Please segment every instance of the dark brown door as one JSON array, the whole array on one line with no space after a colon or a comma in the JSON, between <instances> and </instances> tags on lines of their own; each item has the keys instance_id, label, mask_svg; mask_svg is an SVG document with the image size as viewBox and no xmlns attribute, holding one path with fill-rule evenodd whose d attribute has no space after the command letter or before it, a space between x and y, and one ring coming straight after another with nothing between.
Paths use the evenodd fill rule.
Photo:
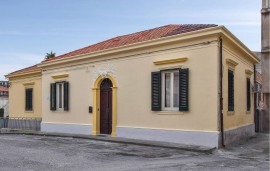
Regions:
<instances>
[{"instance_id":1,"label":"dark brown door","mask_svg":"<svg viewBox=\"0 0 270 171\"><path fill-rule=\"evenodd\" d=\"M111 80L107 78L103 80L100 87L100 133L103 134L111 134L112 130L112 82L110 81Z\"/></svg>"}]
</instances>

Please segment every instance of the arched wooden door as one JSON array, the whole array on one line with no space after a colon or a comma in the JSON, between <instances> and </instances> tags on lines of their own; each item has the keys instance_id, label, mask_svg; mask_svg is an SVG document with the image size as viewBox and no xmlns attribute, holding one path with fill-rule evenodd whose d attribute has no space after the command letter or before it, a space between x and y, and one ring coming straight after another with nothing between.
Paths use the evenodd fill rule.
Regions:
<instances>
[{"instance_id":1,"label":"arched wooden door","mask_svg":"<svg viewBox=\"0 0 270 171\"><path fill-rule=\"evenodd\" d=\"M106 78L101 82L100 89L100 133L103 134L111 134L112 130L112 83L110 79Z\"/></svg>"}]
</instances>

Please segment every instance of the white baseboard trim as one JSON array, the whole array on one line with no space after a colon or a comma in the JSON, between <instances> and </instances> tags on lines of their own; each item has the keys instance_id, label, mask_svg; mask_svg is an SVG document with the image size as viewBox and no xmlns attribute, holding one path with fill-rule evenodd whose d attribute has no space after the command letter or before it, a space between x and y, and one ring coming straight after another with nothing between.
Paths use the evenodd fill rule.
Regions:
<instances>
[{"instance_id":1,"label":"white baseboard trim","mask_svg":"<svg viewBox=\"0 0 270 171\"><path fill-rule=\"evenodd\" d=\"M79 134L90 135L92 131L92 125L85 125L73 124L55 123L46 123L42 122L41 125L41 131L44 132L51 132L64 133Z\"/></svg>"},{"instance_id":2,"label":"white baseboard trim","mask_svg":"<svg viewBox=\"0 0 270 171\"><path fill-rule=\"evenodd\" d=\"M139 128L118 127L117 127L117 137L121 137L128 138L146 140L159 141L177 143L191 145L196 145L210 147L214 147L218 148L219 144L219 132L210 132L190 131L166 130L149 129Z\"/></svg>"}]
</instances>

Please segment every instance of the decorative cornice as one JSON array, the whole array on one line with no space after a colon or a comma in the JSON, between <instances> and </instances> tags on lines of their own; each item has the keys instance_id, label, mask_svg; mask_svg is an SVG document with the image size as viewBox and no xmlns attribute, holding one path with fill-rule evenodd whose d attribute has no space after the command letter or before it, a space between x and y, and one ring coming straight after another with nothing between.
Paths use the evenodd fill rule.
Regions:
<instances>
[{"instance_id":1,"label":"decorative cornice","mask_svg":"<svg viewBox=\"0 0 270 171\"><path fill-rule=\"evenodd\" d=\"M254 72L248 69L246 69L245 72L247 75L252 75L253 73Z\"/></svg>"},{"instance_id":2,"label":"decorative cornice","mask_svg":"<svg viewBox=\"0 0 270 171\"><path fill-rule=\"evenodd\" d=\"M58 79L65 78L69 77L69 74L63 74L59 75L53 75L52 78L54 79Z\"/></svg>"},{"instance_id":3,"label":"decorative cornice","mask_svg":"<svg viewBox=\"0 0 270 171\"><path fill-rule=\"evenodd\" d=\"M229 65L234 67L238 65L239 64L235 61L231 59L226 59L226 63Z\"/></svg>"},{"instance_id":4,"label":"decorative cornice","mask_svg":"<svg viewBox=\"0 0 270 171\"><path fill-rule=\"evenodd\" d=\"M166 60L158 61L156 61L152 62L156 65L170 64L175 63L184 62L188 60L188 58L186 57L182 57L184 58L179 58Z\"/></svg>"},{"instance_id":5,"label":"decorative cornice","mask_svg":"<svg viewBox=\"0 0 270 171\"><path fill-rule=\"evenodd\" d=\"M30 82L28 83L23 83L24 86L28 86L33 85L36 83L34 82Z\"/></svg>"}]
</instances>

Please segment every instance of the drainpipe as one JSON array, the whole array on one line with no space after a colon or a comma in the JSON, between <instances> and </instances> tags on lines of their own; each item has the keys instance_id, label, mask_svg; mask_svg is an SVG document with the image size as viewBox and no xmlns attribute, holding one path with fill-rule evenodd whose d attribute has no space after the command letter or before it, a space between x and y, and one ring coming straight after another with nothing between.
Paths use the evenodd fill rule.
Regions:
<instances>
[{"instance_id":1,"label":"drainpipe","mask_svg":"<svg viewBox=\"0 0 270 171\"><path fill-rule=\"evenodd\" d=\"M256 115L257 115L257 93L255 92L256 80L256 67L254 64L254 72L253 70L254 74L254 84L253 88L254 86L253 90L254 94L253 92L254 96L254 118L255 132L259 132L258 128L257 130L258 126L258 121L256 124L256 122L258 119Z\"/></svg>"},{"instance_id":2,"label":"drainpipe","mask_svg":"<svg viewBox=\"0 0 270 171\"><path fill-rule=\"evenodd\" d=\"M224 142L224 132L223 115L223 94L222 96L223 92L222 90L223 80L223 63L222 48L223 50L222 41L222 37L220 37L219 40L220 45L219 48L220 46L219 53L220 60L219 69L219 75L220 73L219 78L219 109L220 123L221 139L221 143L222 147L225 147Z\"/></svg>"}]
</instances>

